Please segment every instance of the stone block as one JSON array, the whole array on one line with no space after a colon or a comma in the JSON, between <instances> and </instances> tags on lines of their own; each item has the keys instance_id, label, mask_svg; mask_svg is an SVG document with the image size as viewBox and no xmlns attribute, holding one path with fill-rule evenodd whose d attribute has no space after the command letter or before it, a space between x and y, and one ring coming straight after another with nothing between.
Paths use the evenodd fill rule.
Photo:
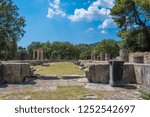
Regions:
<instances>
[{"instance_id":1,"label":"stone block","mask_svg":"<svg viewBox=\"0 0 150 117\"><path fill-rule=\"evenodd\" d=\"M30 68L30 64L26 63L10 63L4 62L3 65L3 76L2 76L3 78L6 83L20 83L24 81L26 77L30 77L31 73Z\"/></svg>"},{"instance_id":2,"label":"stone block","mask_svg":"<svg viewBox=\"0 0 150 117\"><path fill-rule=\"evenodd\" d=\"M121 60L126 61L124 62L129 62L129 54L127 49L121 49L120 52L120 56Z\"/></svg>"},{"instance_id":3,"label":"stone block","mask_svg":"<svg viewBox=\"0 0 150 117\"><path fill-rule=\"evenodd\" d=\"M124 64L123 69L123 81L126 83L136 83L137 82L136 79L134 65L132 64Z\"/></svg>"},{"instance_id":4,"label":"stone block","mask_svg":"<svg viewBox=\"0 0 150 117\"><path fill-rule=\"evenodd\" d=\"M85 74L88 79L89 82L98 83L105 83L105 84L109 82L109 65L107 64L100 64L96 65L92 64L94 65L90 65L86 71L85 69Z\"/></svg>"}]
</instances>

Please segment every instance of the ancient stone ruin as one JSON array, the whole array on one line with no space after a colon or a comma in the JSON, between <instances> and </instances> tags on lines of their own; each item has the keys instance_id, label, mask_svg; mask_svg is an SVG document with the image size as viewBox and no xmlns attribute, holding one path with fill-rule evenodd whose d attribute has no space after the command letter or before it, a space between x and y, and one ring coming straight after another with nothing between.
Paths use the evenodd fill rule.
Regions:
<instances>
[{"instance_id":1,"label":"ancient stone ruin","mask_svg":"<svg viewBox=\"0 0 150 117\"><path fill-rule=\"evenodd\" d=\"M33 60L43 60L43 49L42 48L38 48L34 50L33 53Z\"/></svg>"},{"instance_id":2,"label":"ancient stone ruin","mask_svg":"<svg viewBox=\"0 0 150 117\"><path fill-rule=\"evenodd\" d=\"M105 61L107 61L111 59L111 54L110 53L106 53L102 52L98 55L97 55L93 53L91 55L91 60Z\"/></svg>"},{"instance_id":3,"label":"ancient stone ruin","mask_svg":"<svg viewBox=\"0 0 150 117\"><path fill-rule=\"evenodd\" d=\"M28 63L17 63L5 61L4 61L0 63L0 82L1 84L6 83L21 83L25 81L26 79L30 78L33 74L30 68L30 64Z\"/></svg>"}]
</instances>

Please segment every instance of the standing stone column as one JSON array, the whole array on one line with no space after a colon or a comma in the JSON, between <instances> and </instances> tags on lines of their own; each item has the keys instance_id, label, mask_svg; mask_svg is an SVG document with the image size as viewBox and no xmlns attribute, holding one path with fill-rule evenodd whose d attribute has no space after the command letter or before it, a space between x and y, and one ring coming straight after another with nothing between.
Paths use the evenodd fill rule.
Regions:
<instances>
[{"instance_id":1,"label":"standing stone column","mask_svg":"<svg viewBox=\"0 0 150 117\"><path fill-rule=\"evenodd\" d=\"M91 60L96 60L96 58L95 54L91 54Z\"/></svg>"},{"instance_id":2,"label":"standing stone column","mask_svg":"<svg viewBox=\"0 0 150 117\"><path fill-rule=\"evenodd\" d=\"M43 51L41 51L41 59L42 61L44 57L43 56Z\"/></svg>"},{"instance_id":3,"label":"standing stone column","mask_svg":"<svg viewBox=\"0 0 150 117\"><path fill-rule=\"evenodd\" d=\"M105 53L101 52L100 55L100 61L105 61Z\"/></svg>"},{"instance_id":4,"label":"standing stone column","mask_svg":"<svg viewBox=\"0 0 150 117\"><path fill-rule=\"evenodd\" d=\"M111 55L109 53L105 53L105 61L109 61L111 59Z\"/></svg>"},{"instance_id":5,"label":"standing stone column","mask_svg":"<svg viewBox=\"0 0 150 117\"><path fill-rule=\"evenodd\" d=\"M35 59L35 49L33 52L33 59Z\"/></svg>"},{"instance_id":6,"label":"standing stone column","mask_svg":"<svg viewBox=\"0 0 150 117\"><path fill-rule=\"evenodd\" d=\"M37 50L37 58L35 59L39 60L39 50Z\"/></svg>"},{"instance_id":7,"label":"standing stone column","mask_svg":"<svg viewBox=\"0 0 150 117\"><path fill-rule=\"evenodd\" d=\"M129 54L127 49L122 49L120 50L120 54L121 60L122 60L126 62L129 62Z\"/></svg>"}]
</instances>

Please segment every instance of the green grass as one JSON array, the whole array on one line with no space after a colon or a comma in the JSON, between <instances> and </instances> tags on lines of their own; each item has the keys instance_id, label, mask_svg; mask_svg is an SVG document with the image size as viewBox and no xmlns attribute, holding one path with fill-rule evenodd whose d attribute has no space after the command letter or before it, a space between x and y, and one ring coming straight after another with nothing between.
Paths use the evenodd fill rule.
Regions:
<instances>
[{"instance_id":1,"label":"green grass","mask_svg":"<svg viewBox=\"0 0 150 117\"><path fill-rule=\"evenodd\" d=\"M55 63L50 63L50 66L46 67L40 66L41 65L37 66L33 66L33 69L34 67L37 71L36 70L35 74L45 75L48 74L60 76L65 75L83 75L83 71L79 69L79 67L75 65L73 64L75 63L69 62L53 62Z\"/></svg>"},{"instance_id":2,"label":"green grass","mask_svg":"<svg viewBox=\"0 0 150 117\"><path fill-rule=\"evenodd\" d=\"M143 98L145 100L150 100L150 93L147 93L143 91L141 91L142 95L141 93L141 98Z\"/></svg>"},{"instance_id":3,"label":"green grass","mask_svg":"<svg viewBox=\"0 0 150 117\"><path fill-rule=\"evenodd\" d=\"M102 95L95 91L89 90L84 88L84 86L58 86L56 91L49 92L47 91L34 91L33 89L29 89L25 91L22 92L10 93L3 96L0 96L1 101L2 100L8 99L23 100L24 100L27 95L28 97L27 101L28 100L76 100L81 99L80 96L86 94L93 94L98 96L98 99L102 99L103 95ZM83 98L82 99L83 101Z\"/></svg>"}]
</instances>

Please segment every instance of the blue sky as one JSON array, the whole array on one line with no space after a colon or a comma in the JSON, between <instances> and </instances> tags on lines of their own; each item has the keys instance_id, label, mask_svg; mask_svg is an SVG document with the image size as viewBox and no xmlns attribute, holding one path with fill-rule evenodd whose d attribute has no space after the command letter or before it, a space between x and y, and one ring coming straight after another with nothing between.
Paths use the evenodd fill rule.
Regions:
<instances>
[{"instance_id":1,"label":"blue sky","mask_svg":"<svg viewBox=\"0 0 150 117\"><path fill-rule=\"evenodd\" d=\"M47 41L51 42L58 41L68 41L75 44L84 43L94 43L107 38L112 38L116 40L119 40L119 36L118 38L117 35L118 30L111 17L110 14L109 7L110 9L113 5L113 1L115 0L14 0L15 4L19 7L19 11L20 15L25 17L27 26L26 24L25 30L26 32L23 38L18 43L18 45L25 47L26 47L34 41L46 42Z\"/></svg>"}]
</instances>

